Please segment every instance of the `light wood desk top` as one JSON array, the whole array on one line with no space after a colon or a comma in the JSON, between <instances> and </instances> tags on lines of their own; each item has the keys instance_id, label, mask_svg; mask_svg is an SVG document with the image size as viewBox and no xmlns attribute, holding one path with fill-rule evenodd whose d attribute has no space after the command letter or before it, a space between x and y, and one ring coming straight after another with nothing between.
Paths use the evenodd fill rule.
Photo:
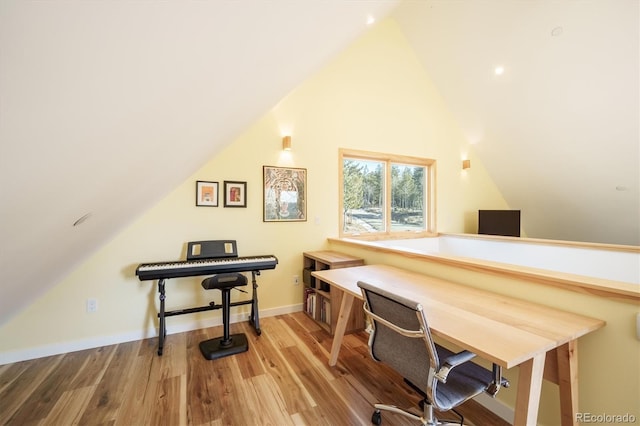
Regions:
<instances>
[{"instance_id":1,"label":"light wood desk top","mask_svg":"<svg viewBox=\"0 0 640 426\"><path fill-rule=\"evenodd\" d=\"M511 368L536 355L545 352L604 326L604 321L485 291L385 265L368 265L357 267L313 272L314 276L361 299L362 295L357 284L358 280L374 284L392 292L412 298L423 305L429 325L433 334L463 347L488 360L507 368Z\"/></svg>"},{"instance_id":2,"label":"light wood desk top","mask_svg":"<svg viewBox=\"0 0 640 426\"><path fill-rule=\"evenodd\" d=\"M331 290L344 292L328 365L336 365L346 323L354 298L363 299L357 281L365 281L417 301L423 305L429 326L433 334L462 348L473 352L485 359L507 368L519 366L518 386L514 418L514 425L536 426L543 378L560 385L561 425L577 425L576 414L578 410L578 355L577 338L605 326L605 321L522 300L385 265L367 265L356 267L312 272L313 276L331 285Z\"/></svg>"}]
</instances>

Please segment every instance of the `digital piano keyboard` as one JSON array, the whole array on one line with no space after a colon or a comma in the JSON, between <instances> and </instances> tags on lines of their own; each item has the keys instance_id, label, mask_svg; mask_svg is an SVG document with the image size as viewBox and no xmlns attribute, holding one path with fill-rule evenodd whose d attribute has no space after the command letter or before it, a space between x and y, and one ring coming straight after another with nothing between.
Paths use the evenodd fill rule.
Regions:
<instances>
[{"instance_id":1,"label":"digital piano keyboard","mask_svg":"<svg viewBox=\"0 0 640 426\"><path fill-rule=\"evenodd\" d=\"M233 302L231 306L251 304L251 312L249 321L256 331L257 335L261 334L259 322L259 315L257 291L258 286L256 276L260 275L261 270L275 269L279 259L271 255L239 257L237 253L237 245L235 240L211 240L209 241L194 241L187 243L187 260L166 262L143 263L138 266L135 272L140 281L158 280L159 306L158 319L159 317L158 355L162 355L165 337L167 333L166 324L166 317L220 309L222 305L212 302L206 305L167 311L165 307L166 297L166 288L165 283L168 279L173 278L212 275L237 272L250 272L252 277L252 296L249 300Z\"/></svg>"},{"instance_id":2,"label":"digital piano keyboard","mask_svg":"<svg viewBox=\"0 0 640 426\"><path fill-rule=\"evenodd\" d=\"M136 270L136 274L141 281L148 280L207 275L236 272L255 271L271 269L275 269L278 262L277 258L272 255L263 255L261 256L235 257L191 260L181 261L150 263L144 263L139 265Z\"/></svg>"}]
</instances>

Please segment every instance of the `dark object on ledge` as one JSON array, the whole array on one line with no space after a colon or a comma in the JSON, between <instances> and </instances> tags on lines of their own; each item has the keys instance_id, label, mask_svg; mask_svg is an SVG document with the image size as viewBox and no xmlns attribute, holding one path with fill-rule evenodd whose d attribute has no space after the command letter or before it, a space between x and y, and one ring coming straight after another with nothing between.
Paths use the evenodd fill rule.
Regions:
<instances>
[{"instance_id":1,"label":"dark object on ledge","mask_svg":"<svg viewBox=\"0 0 640 426\"><path fill-rule=\"evenodd\" d=\"M505 236L520 237L521 223L521 210L478 210L478 234Z\"/></svg>"}]
</instances>

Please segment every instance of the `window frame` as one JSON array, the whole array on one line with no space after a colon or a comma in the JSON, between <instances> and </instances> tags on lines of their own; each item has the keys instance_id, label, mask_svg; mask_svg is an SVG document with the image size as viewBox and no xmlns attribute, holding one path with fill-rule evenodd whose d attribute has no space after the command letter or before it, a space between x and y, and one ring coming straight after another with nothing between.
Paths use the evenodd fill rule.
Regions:
<instances>
[{"instance_id":1,"label":"window frame","mask_svg":"<svg viewBox=\"0 0 640 426\"><path fill-rule=\"evenodd\" d=\"M339 202L338 210L339 238L355 238L367 240L377 240L391 237L404 238L429 237L437 236L436 221L436 160L418 157L339 148L338 160L339 164L338 168ZM385 231L361 233L349 233L344 231L344 159L348 159L374 161L383 162L385 166L385 195L384 199L385 219ZM392 189L391 180L392 176L391 169L391 164L398 164L425 167L425 184L424 189L425 205L425 228L420 231L391 231L391 193Z\"/></svg>"}]
</instances>

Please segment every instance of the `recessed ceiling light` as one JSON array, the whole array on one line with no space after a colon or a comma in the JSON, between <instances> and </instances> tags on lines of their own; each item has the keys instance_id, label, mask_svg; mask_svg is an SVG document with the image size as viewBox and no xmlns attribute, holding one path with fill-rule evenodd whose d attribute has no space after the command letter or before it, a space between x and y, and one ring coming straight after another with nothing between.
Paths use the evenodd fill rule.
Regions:
<instances>
[{"instance_id":1,"label":"recessed ceiling light","mask_svg":"<svg viewBox=\"0 0 640 426\"><path fill-rule=\"evenodd\" d=\"M370 14L367 18L366 24L369 26L373 25L375 22L375 18L371 15Z\"/></svg>"},{"instance_id":2,"label":"recessed ceiling light","mask_svg":"<svg viewBox=\"0 0 640 426\"><path fill-rule=\"evenodd\" d=\"M495 75L503 75L505 70L503 66L496 66L494 70Z\"/></svg>"},{"instance_id":3,"label":"recessed ceiling light","mask_svg":"<svg viewBox=\"0 0 640 426\"><path fill-rule=\"evenodd\" d=\"M553 36L560 36L563 32L563 27L559 26L552 29L551 34Z\"/></svg>"}]
</instances>

